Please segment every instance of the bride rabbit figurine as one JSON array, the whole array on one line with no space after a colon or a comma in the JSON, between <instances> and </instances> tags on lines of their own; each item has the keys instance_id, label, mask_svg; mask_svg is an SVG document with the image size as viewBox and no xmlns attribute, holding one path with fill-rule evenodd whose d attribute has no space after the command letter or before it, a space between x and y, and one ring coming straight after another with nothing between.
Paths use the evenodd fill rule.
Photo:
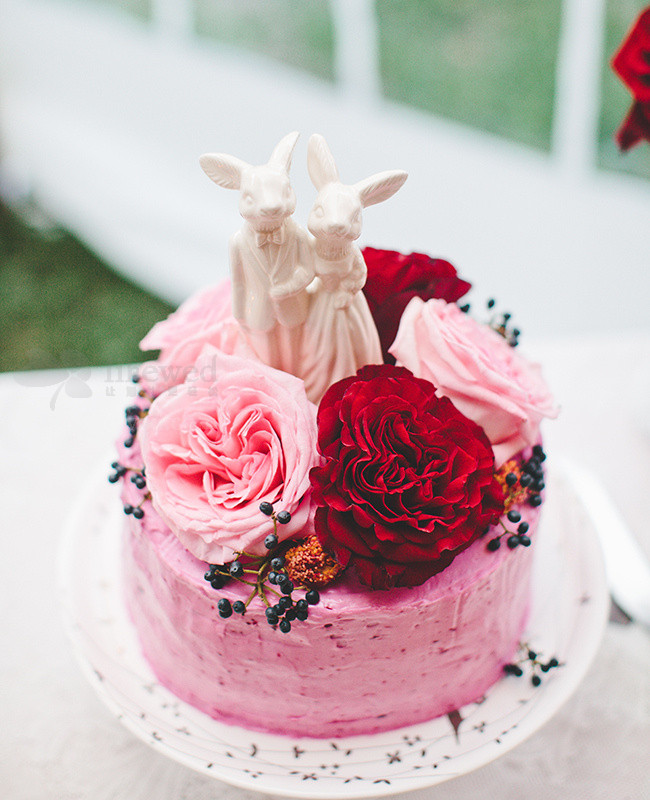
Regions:
<instances>
[{"instance_id":1,"label":"bride rabbit figurine","mask_svg":"<svg viewBox=\"0 0 650 800\"><path fill-rule=\"evenodd\" d=\"M241 327L246 341L260 360L273 367L295 374L299 374L302 330L308 313L309 299L306 288L314 277L312 262L313 258L309 235L291 217L297 203L289 178L292 155L299 134L295 132L287 135L277 144L267 164L253 166L233 156L224 154L205 154L200 159L201 167L212 180L222 187L240 190L239 209L245 223L232 237L230 243L230 260L232 283L232 310Z\"/></svg>"},{"instance_id":2,"label":"bride rabbit figurine","mask_svg":"<svg viewBox=\"0 0 650 800\"><path fill-rule=\"evenodd\" d=\"M354 243L361 233L362 209L390 198L405 182L408 173L396 170L378 173L353 185L341 184L336 164L325 140L321 135L313 134L308 142L308 171L318 195L308 217L308 228L314 237L314 268L317 279L310 288L311 300L308 319L304 327L302 342L301 374L309 398L317 404L328 387L338 380L353 375L363 365L383 363L380 341L366 300L361 290L366 281L367 270L360 248Z\"/></svg>"}]
</instances>

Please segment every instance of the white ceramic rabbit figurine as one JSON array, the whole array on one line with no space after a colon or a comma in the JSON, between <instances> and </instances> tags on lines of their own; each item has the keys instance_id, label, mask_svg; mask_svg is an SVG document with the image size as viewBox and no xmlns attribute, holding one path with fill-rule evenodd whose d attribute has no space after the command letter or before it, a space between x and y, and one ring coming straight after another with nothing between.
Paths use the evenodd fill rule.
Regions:
<instances>
[{"instance_id":1,"label":"white ceramic rabbit figurine","mask_svg":"<svg viewBox=\"0 0 650 800\"><path fill-rule=\"evenodd\" d=\"M352 185L342 185L333 157L325 140L320 134L313 134L308 142L308 170L318 195L309 215L308 228L314 236L314 268L319 280L314 283L308 320L304 330L301 373L310 399L317 404L330 384L354 374L364 364L382 364L382 355L378 334L362 289L366 281L367 269L360 249L354 242L360 236L362 223L362 208L390 198L405 182L408 173L397 170L379 173Z\"/></svg>"},{"instance_id":2,"label":"white ceramic rabbit figurine","mask_svg":"<svg viewBox=\"0 0 650 800\"><path fill-rule=\"evenodd\" d=\"M259 358L269 365L296 374L301 344L302 327L307 317L309 300L306 289L314 276L309 235L292 218L296 203L289 177L292 156L299 134L295 132L285 135L276 146L268 162L260 166L253 166L233 156L225 154L207 154L200 157L201 167L214 182L222 187L240 190L239 210L246 223L230 239L230 262L232 277L232 310L243 329L247 341Z\"/></svg>"}]
</instances>

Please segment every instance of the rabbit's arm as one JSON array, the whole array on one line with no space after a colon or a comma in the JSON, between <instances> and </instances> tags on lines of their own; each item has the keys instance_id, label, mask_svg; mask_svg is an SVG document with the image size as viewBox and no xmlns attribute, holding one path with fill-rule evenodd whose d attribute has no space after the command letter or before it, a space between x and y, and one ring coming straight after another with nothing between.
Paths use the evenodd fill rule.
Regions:
<instances>
[{"instance_id":1,"label":"rabbit's arm","mask_svg":"<svg viewBox=\"0 0 650 800\"><path fill-rule=\"evenodd\" d=\"M355 248L353 263L349 273L345 276L341 282L341 288L346 291L355 294L362 289L366 282L367 276L367 268L362 255L359 249Z\"/></svg>"},{"instance_id":2,"label":"rabbit's arm","mask_svg":"<svg viewBox=\"0 0 650 800\"><path fill-rule=\"evenodd\" d=\"M298 265L290 278L284 282L274 285L270 290L271 297L275 299L281 299L295 295L304 290L313 278L313 272L309 273L303 266Z\"/></svg>"},{"instance_id":3,"label":"rabbit's arm","mask_svg":"<svg viewBox=\"0 0 650 800\"><path fill-rule=\"evenodd\" d=\"M276 299L293 296L304 290L311 282L315 276L313 250L309 236L303 229L296 225L296 238L295 245L296 263L292 274L289 279L273 286L270 292L271 296Z\"/></svg>"}]
</instances>

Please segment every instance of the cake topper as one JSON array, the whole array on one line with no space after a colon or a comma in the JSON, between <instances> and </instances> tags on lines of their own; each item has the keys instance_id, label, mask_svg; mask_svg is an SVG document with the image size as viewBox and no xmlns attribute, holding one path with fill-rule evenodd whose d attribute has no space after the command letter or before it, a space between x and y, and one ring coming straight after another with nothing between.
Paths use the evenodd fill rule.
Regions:
<instances>
[{"instance_id":1,"label":"cake topper","mask_svg":"<svg viewBox=\"0 0 650 800\"><path fill-rule=\"evenodd\" d=\"M218 185L240 191L239 211L246 223L231 237L232 310L251 349L264 363L303 378L308 398L317 404L328 387L338 380L355 374L363 365L383 363L379 336L362 290L368 273L361 251L354 242L361 235L362 209L390 198L403 184L408 174L399 170L381 172L349 186L341 182L334 159L323 137L314 133L308 144L308 171L318 194L307 223L314 239L291 218L297 204L289 177L292 154L299 134L295 131L282 138L265 165L253 166L232 155L207 153L199 159L204 172Z\"/></svg>"},{"instance_id":2,"label":"cake topper","mask_svg":"<svg viewBox=\"0 0 650 800\"><path fill-rule=\"evenodd\" d=\"M311 288L311 299L308 319L302 342L302 373L308 397L317 404L328 387L340 379L354 375L363 365L383 363L380 341L367 301L361 290L366 282L367 268L361 251L355 243L361 232L363 208L390 198L405 182L408 173L398 170L381 172L352 185L342 183L332 154L324 138L314 133L308 142L308 171L318 194L308 218L308 227L314 238L314 268L317 278Z\"/></svg>"},{"instance_id":3,"label":"cake topper","mask_svg":"<svg viewBox=\"0 0 650 800\"><path fill-rule=\"evenodd\" d=\"M294 132L284 136L276 146L268 162L259 166L253 166L238 158L227 154L206 154L200 157L201 167L214 182L223 187L240 191L239 212L246 222L232 237L230 243L230 262L232 282L232 311L242 328L245 338L260 360L271 366L298 375L302 328L307 317L309 301L306 288L313 278L312 253L308 234L291 218L297 202L289 178L292 154L299 135Z\"/></svg>"}]
</instances>

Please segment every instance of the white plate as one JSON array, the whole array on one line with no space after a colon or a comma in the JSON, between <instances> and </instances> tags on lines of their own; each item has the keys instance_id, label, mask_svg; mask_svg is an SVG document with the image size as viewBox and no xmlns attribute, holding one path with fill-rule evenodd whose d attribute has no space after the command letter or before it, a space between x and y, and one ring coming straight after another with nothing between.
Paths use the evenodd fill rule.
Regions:
<instances>
[{"instance_id":1,"label":"white plate","mask_svg":"<svg viewBox=\"0 0 650 800\"><path fill-rule=\"evenodd\" d=\"M599 645L609 606L602 556L587 516L561 476L551 474L536 551L533 608L523 640L547 658L555 655L563 665L545 674L541 686L534 689L528 675L505 678L490 690L484 700L462 708L457 733L448 717L378 735L332 740L296 739L252 732L215 721L181 701L159 685L142 656L122 600L120 560L123 516L116 490L106 482L105 473L92 481L70 518L60 553L59 578L67 627L84 672L105 703L132 732L159 751L193 769L240 787L288 797L349 798L380 796L427 787L468 772L503 755L544 724L568 698L583 677Z\"/></svg>"}]
</instances>

